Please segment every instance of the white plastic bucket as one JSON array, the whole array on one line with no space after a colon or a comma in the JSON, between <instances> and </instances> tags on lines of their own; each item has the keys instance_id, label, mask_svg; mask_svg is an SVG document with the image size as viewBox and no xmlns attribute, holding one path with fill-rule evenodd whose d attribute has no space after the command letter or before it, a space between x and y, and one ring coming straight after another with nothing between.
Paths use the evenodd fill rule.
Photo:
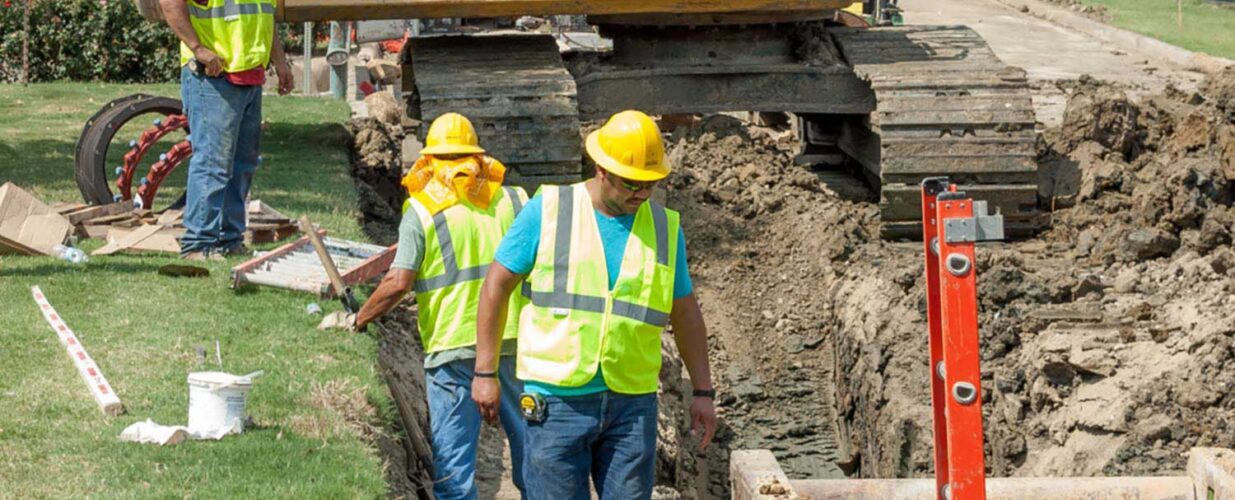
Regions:
<instances>
[{"instance_id":1,"label":"white plastic bucket","mask_svg":"<svg viewBox=\"0 0 1235 500\"><path fill-rule=\"evenodd\" d=\"M218 435L243 432L246 415L247 396L252 386L252 378L258 374L238 376L220 372L197 372L188 374L189 396L188 428L191 434L198 435Z\"/></svg>"}]
</instances>

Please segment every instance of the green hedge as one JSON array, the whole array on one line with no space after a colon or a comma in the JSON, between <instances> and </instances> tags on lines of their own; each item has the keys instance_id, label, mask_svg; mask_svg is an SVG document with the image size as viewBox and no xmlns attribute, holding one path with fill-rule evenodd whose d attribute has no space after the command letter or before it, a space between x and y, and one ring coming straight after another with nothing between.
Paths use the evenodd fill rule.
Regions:
<instances>
[{"instance_id":1,"label":"green hedge","mask_svg":"<svg viewBox=\"0 0 1235 500\"><path fill-rule=\"evenodd\" d=\"M178 41L167 25L149 22L142 18L131 0L35 0L32 6L30 22L31 34L29 47L30 79L35 82L63 80L141 83L164 82L178 77ZM22 55L24 0L9 0L0 7L0 81L13 82L20 78Z\"/></svg>"},{"instance_id":2,"label":"green hedge","mask_svg":"<svg viewBox=\"0 0 1235 500\"><path fill-rule=\"evenodd\" d=\"M32 7L30 23L32 30L29 48L31 82L40 82L64 80L130 83L153 83L173 81L179 77L179 43L173 32L163 23L146 21L139 13L132 0L35 0ZM0 82L15 82L19 80L22 65L23 13L25 0L0 0ZM281 29L288 50L295 52L299 50L301 28L298 23ZM314 33L323 38L328 27L325 23L316 23Z\"/></svg>"}]
</instances>

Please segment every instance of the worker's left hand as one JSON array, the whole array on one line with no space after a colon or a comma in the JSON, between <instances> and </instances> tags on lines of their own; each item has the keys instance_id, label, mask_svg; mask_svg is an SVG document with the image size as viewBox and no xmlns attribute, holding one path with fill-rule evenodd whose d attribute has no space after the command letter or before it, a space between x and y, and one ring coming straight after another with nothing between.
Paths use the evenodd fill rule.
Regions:
<instances>
[{"instance_id":1,"label":"worker's left hand","mask_svg":"<svg viewBox=\"0 0 1235 500\"><path fill-rule=\"evenodd\" d=\"M698 449L701 450L708 446L715 435L716 427L716 417L713 399L706 397L695 397L692 402L690 410L692 429L692 434L699 435L702 431L702 436L700 439Z\"/></svg>"},{"instance_id":2,"label":"worker's left hand","mask_svg":"<svg viewBox=\"0 0 1235 500\"><path fill-rule=\"evenodd\" d=\"M289 64L285 62L284 63L275 65L276 73L278 81L278 95L287 95L291 93L294 88L295 80Z\"/></svg>"}]
</instances>

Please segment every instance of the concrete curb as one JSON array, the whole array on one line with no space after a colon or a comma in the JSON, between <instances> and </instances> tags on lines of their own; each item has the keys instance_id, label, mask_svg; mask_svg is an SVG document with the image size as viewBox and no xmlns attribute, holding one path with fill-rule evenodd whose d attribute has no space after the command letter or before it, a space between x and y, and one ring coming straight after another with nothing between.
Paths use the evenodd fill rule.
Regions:
<instances>
[{"instance_id":1,"label":"concrete curb","mask_svg":"<svg viewBox=\"0 0 1235 500\"><path fill-rule=\"evenodd\" d=\"M1223 58L1195 52L1143 35L1105 24L1074 13L1068 9L1037 0L990 0L1017 11L1024 7L1029 9L1028 14L1056 24L1088 35L1097 39L1123 47L1129 50L1164 60L1187 69L1208 74L1220 72L1226 67L1235 65L1235 61Z\"/></svg>"}]
</instances>

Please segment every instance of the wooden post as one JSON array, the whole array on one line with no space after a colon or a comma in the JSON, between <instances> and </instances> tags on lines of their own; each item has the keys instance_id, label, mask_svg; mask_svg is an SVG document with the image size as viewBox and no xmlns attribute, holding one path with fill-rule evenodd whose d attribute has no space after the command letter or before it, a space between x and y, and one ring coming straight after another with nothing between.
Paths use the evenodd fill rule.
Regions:
<instances>
[{"instance_id":1,"label":"wooden post","mask_svg":"<svg viewBox=\"0 0 1235 500\"><path fill-rule=\"evenodd\" d=\"M30 16L33 0L27 0L23 14L23 30L22 53L22 64L21 81L24 87L29 85L29 50L30 28Z\"/></svg>"}]
</instances>

